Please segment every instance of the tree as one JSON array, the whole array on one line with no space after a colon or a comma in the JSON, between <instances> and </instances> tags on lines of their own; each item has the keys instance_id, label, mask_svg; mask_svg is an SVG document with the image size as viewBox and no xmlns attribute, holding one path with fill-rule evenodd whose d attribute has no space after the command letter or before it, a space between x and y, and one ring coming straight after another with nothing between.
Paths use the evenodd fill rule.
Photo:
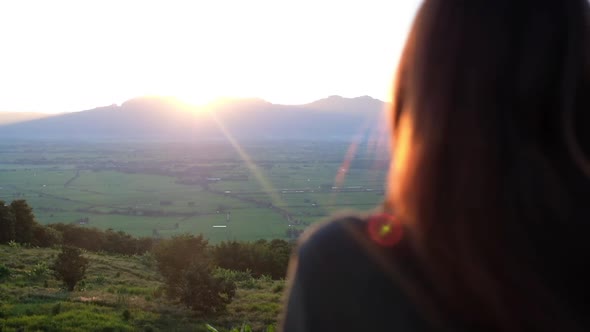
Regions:
<instances>
[{"instance_id":1,"label":"tree","mask_svg":"<svg viewBox=\"0 0 590 332\"><path fill-rule=\"evenodd\" d=\"M87 228L69 224L58 223L47 225L56 230L62 234L63 242L64 245L72 246L85 249L91 251L95 251L104 250L106 241L104 232L94 228Z\"/></svg>"},{"instance_id":2,"label":"tree","mask_svg":"<svg viewBox=\"0 0 590 332\"><path fill-rule=\"evenodd\" d=\"M50 247L54 245L62 244L62 234L58 231L52 228L38 224L35 224L33 228L33 239L32 244L36 246L43 247Z\"/></svg>"},{"instance_id":3,"label":"tree","mask_svg":"<svg viewBox=\"0 0 590 332\"><path fill-rule=\"evenodd\" d=\"M67 246L63 246L60 253L53 264L52 269L56 278L57 279L62 281L69 291L73 291L76 284L83 279L89 262L82 254L81 250L78 248Z\"/></svg>"},{"instance_id":4,"label":"tree","mask_svg":"<svg viewBox=\"0 0 590 332\"><path fill-rule=\"evenodd\" d=\"M286 278L287 270L293 248L293 244L289 242L279 239L273 239L268 245L269 250L272 254L272 260L268 273L273 279L277 279Z\"/></svg>"},{"instance_id":5,"label":"tree","mask_svg":"<svg viewBox=\"0 0 590 332\"><path fill-rule=\"evenodd\" d=\"M223 311L232 300L236 291L236 283L214 276L210 265L204 262L193 262L183 273L178 289L180 301L188 307L197 312L208 314Z\"/></svg>"},{"instance_id":6,"label":"tree","mask_svg":"<svg viewBox=\"0 0 590 332\"><path fill-rule=\"evenodd\" d=\"M7 243L11 241L15 240L15 216L10 207L5 205L5 202L0 200L0 243Z\"/></svg>"},{"instance_id":7,"label":"tree","mask_svg":"<svg viewBox=\"0 0 590 332\"><path fill-rule=\"evenodd\" d=\"M203 313L220 312L231 301L235 293L236 286L234 282L217 277L213 275L212 263L207 248L209 242L200 235L196 237L192 235L181 235L160 242L153 250L158 269L164 278L168 295L172 298L177 298L184 304L195 311Z\"/></svg>"},{"instance_id":8,"label":"tree","mask_svg":"<svg viewBox=\"0 0 590 332\"><path fill-rule=\"evenodd\" d=\"M21 243L32 243L33 239L33 231L34 227L37 223L33 214L32 209L25 200L15 200L9 205L15 217L15 241Z\"/></svg>"},{"instance_id":9,"label":"tree","mask_svg":"<svg viewBox=\"0 0 590 332\"><path fill-rule=\"evenodd\" d=\"M167 286L167 290L170 297L176 297L178 294L178 286L180 285L183 273L192 263L196 262L200 263L203 262L208 264L209 260L206 253L208 241L200 235L196 237L193 235L180 235L161 241L154 249L154 256L157 262L157 268L164 278Z\"/></svg>"},{"instance_id":10,"label":"tree","mask_svg":"<svg viewBox=\"0 0 590 332\"><path fill-rule=\"evenodd\" d=\"M280 239L276 239L269 242L265 240L259 240L255 242L236 242L238 241L223 242L213 247L211 251L214 263L220 267L226 269L241 271L245 271L250 270L254 276L268 275L275 279L285 278L288 264L293 247L292 243Z\"/></svg>"}]
</instances>

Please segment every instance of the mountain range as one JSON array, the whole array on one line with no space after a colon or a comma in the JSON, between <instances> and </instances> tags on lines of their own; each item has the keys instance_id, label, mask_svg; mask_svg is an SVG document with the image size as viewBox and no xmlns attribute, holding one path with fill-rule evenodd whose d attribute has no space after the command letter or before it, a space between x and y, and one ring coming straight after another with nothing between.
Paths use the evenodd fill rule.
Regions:
<instances>
[{"instance_id":1,"label":"mountain range","mask_svg":"<svg viewBox=\"0 0 590 332\"><path fill-rule=\"evenodd\" d=\"M221 99L200 108L169 97L141 97L129 100L119 105L113 105L77 112L48 115L34 113L18 117L17 113L0 113L0 138L5 139L50 140L158 140L162 141L224 139L229 135L237 139L267 140L294 139L325 140L348 140L359 135L374 135L387 129L385 115L386 103L368 96L349 98L332 96L308 104L298 105L287 105L273 104L260 99Z\"/></svg>"}]
</instances>

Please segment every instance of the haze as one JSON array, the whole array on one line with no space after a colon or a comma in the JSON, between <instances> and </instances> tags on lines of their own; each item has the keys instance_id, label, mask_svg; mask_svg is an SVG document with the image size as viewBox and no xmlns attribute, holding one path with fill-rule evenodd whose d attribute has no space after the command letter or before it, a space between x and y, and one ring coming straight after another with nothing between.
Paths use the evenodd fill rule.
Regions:
<instances>
[{"instance_id":1,"label":"haze","mask_svg":"<svg viewBox=\"0 0 590 332\"><path fill-rule=\"evenodd\" d=\"M387 101L395 66L419 1L364 0L360 1L269 0L163 1L8 1L0 3L0 29L3 33L0 63L0 111L51 113L77 111L120 102L136 96L149 95L171 95L201 105L220 96L259 97L278 104L302 104L334 94L350 97L368 95Z\"/></svg>"}]
</instances>

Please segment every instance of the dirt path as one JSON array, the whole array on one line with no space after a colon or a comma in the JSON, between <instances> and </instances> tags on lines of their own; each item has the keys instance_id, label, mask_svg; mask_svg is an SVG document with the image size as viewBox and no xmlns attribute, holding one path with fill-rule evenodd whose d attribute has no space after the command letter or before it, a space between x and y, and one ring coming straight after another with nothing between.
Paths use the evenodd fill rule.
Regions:
<instances>
[{"instance_id":1,"label":"dirt path","mask_svg":"<svg viewBox=\"0 0 590 332\"><path fill-rule=\"evenodd\" d=\"M80 174L80 170L78 168L75 175L64 183L64 188L66 188L74 181L78 178L79 178Z\"/></svg>"}]
</instances>

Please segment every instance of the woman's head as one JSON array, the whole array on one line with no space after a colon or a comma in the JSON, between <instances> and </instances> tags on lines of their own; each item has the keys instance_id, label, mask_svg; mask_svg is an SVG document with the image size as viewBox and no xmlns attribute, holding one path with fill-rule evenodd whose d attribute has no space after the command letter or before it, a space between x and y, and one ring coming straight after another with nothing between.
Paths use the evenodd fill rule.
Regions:
<instances>
[{"instance_id":1,"label":"woman's head","mask_svg":"<svg viewBox=\"0 0 590 332\"><path fill-rule=\"evenodd\" d=\"M435 277L442 297L463 296L467 300L457 305L468 307L483 305L493 319L513 321L506 309L507 301L524 301L524 296L505 294L509 283L519 283L503 269L519 265L519 260L527 255L526 237L520 236L531 227L548 227L547 222L558 223L567 219L570 211L563 165L572 164L580 174L590 175L587 160L590 140L579 124L589 123L586 107L590 105L589 36L588 4L586 0L521 1L509 0L427 0L420 9L408 39L399 67L392 109L393 153L388 202L408 228L411 241Z\"/></svg>"}]
</instances>

